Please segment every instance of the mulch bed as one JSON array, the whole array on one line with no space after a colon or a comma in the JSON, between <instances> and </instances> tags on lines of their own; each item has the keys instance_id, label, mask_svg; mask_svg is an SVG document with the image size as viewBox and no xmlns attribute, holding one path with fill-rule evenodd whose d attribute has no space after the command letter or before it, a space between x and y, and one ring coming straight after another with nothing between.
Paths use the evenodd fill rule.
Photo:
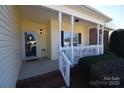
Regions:
<instances>
[{"instance_id":1,"label":"mulch bed","mask_svg":"<svg viewBox=\"0 0 124 93\"><path fill-rule=\"evenodd\" d=\"M71 83L70 88L89 88L89 82L85 80L80 72L78 65L75 65L71 70Z\"/></svg>"}]
</instances>

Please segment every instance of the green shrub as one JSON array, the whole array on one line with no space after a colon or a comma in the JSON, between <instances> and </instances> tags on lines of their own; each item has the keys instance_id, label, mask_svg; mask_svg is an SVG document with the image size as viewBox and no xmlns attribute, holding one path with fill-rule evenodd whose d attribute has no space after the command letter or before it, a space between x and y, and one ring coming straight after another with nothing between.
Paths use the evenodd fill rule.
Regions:
<instances>
[{"instance_id":1,"label":"green shrub","mask_svg":"<svg viewBox=\"0 0 124 93\"><path fill-rule=\"evenodd\" d=\"M109 45L110 51L111 51L117 55L119 57L124 58L124 29L117 29L119 30L115 30L111 35Z\"/></svg>"}]
</instances>

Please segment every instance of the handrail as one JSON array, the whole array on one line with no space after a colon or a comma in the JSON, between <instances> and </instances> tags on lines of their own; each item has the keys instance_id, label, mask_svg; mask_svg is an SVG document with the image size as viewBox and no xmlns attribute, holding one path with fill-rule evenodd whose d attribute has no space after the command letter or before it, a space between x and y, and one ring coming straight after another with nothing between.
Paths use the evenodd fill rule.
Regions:
<instances>
[{"instance_id":1,"label":"handrail","mask_svg":"<svg viewBox=\"0 0 124 93\"><path fill-rule=\"evenodd\" d=\"M70 66L71 64L71 63L64 53L61 51L60 52L64 57L68 63Z\"/></svg>"},{"instance_id":2,"label":"handrail","mask_svg":"<svg viewBox=\"0 0 124 93\"><path fill-rule=\"evenodd\" d=\"M62 47L62 50L67 49L71 49L71 46L67 46L69 47Z\"/></svg>"},{"instance_id":3,"label":"handrail","mask_svg":"<svg viewBox=\"0 0 124 93\"><path fill-rule=\"evenodd\" d=\"M71 63L64 53L63 54L62 50L60 50L60 55L61 53L60 58L60 70L65 82L68 88L70 85L70 71Z\"/></svg>"},{"instance_id":4,"label":"handrail","mask_svg":"<svg viewBox=\"0 0 124 93\"><path fill-rule=\"evenodd\" d=\"M95 47L99 46L99 47L103 45L86 45L88 46L84 45L86 46L80 45L80 46L76 46L72 47L75 49L76 48L86 48L91 47ZM66 46L68 47L62 47L62 50L67 49L71 49L71 46Z\"/></svg>"},{"instance_id":5,"label":"handrail","mask_svg":"<svg viewBox=\"0 0 124 93\"><path fill-rule=\"evenodd\" d=\"M84 48L91 47L102 46L100 45L90 45L86 46L80 45L82 46L74 46L74 48ZM65 46L65 48L66 48L66 47Z\"/></svg>"}]
</instances>

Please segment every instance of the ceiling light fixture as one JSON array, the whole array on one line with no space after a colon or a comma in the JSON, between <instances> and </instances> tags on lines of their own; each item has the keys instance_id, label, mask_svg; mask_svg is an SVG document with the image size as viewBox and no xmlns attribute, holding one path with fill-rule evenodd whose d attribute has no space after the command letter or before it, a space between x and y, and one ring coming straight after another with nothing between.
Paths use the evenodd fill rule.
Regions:
<instances>
[{"instance_id":1,"label":"ceiling light fixture","mask_svg":"<svg viewBox=\"0 0 124 93\"><path fill-rule=\"evenodd\" d=\"M42 34L43 30L44 29L40 29L40 34Z\"/></svg>"}]
</instances>

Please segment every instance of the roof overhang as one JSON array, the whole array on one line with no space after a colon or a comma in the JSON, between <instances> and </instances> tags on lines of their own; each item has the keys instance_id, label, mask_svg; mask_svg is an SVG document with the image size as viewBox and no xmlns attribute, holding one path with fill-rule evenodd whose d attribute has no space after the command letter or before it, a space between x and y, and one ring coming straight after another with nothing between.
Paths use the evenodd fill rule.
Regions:
<instances>
[{"instance_id":1,"label":"roof overhang","mask_svg":"<svg viewBox=\"0 0 124 93\"><path fill-rule=\"evenodd\" d=\"M88 11L93 13L98 16L100 16L104 18L106 23L112 21L112 19L111 18L100 11L99 11L96 9L88 5L80 5L81 8L83 8Z\"/></svg>"},{"instance_id":2,"label":"roof overhang","mask_svg":"<svg viewBox=\"0 0 124 93\"><path fill-rule=\"evenodd\" d=\"M59 11L66 14L75 16L76 17L86 20L90 22L96 23L97 24L104 25L108 22L112 20L112 19L101 12L89 6L85 5L41 5L50 9L52 9L56 11Z\"/></svg>"},{"instance_id":3,"label":"roof overhang","mask_svg":"<svg viewBox=\"0 0 124 93\"><path fill-rule=\"evenodd\" d=\"M107 29L109 31L113 31L114 29L107 27L104 28Z\"/></svg>"}]
</instances>

